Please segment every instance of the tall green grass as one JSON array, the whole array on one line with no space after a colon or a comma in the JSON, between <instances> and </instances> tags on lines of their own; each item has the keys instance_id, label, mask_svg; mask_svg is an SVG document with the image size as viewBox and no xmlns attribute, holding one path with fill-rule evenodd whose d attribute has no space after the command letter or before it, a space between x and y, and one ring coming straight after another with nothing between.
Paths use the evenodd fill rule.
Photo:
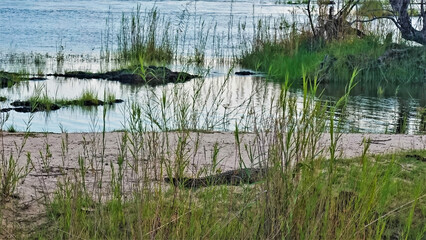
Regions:
<instances>
[{"instance_id":1,"label":"tall green grass","mask_svg":"<svg viewBox=\"0 0 426 240\"><path fill-rule=\"evenodd\" d=\"M351 77L352 72L356 69L359 69L359 76L362 82L380 82L384 80L388 82L410 82L410 79L416 81L423 77L421 74L413 78L407 70L401 71L403 67L411 68L419 66L412 61L404 62L399 62L392 59L389 66L379 66L379 59L385 52L388 47L382 43L378 38L372 37L368 37L364 39L354 38L326 43L316 42L312 42L308 39L304 39L303 36L299 36L295 47L291 47L289 42L285 41L281 43L266 43L246 55L242 56L240 61L243 66L259 70L265 72L282 81L288 73L291 80L300 80L303 74L299 66L304 65L307 72L312 77L317 75L329 82L342 82ZM401 63L401 67L395 66Z\"/></svg>"},{"instance_id":2,"label":"tall green grass","mask_svg":"<svg viewBox=\"0 0 426 240\"><path fill-rule=\"evenodd\" d=\"M198 125L203 116L198 114L197 102L202 100L197 87L191 90L175 86L171 95L167 91L151 92L147 97L153 101L128 106L126 129L120 136L119 149L114 160L105 164L105 133L89 135L84 139L85 150L78 159L78 168L59 179L56 191L51 197L46 197L46 223L33 232L21 233L23 237L58 239L63 238L119 239L126 238L191 239L198 238L223 239L248 238L318 239L401 238L423 238L425 233L423 224L425 217L425 165L416 159L406 157L406 153L368 156L369 140L365 140L363 156L353 159L341 159L337 153L343 119L336 112L344 112L345 104L356 74L354 74L345 94L336 105L318 100L317 79L303 78L303 98L301 102L289 91L291 84L288 78L283 84L279 98L273 100L273 107L259 114L254 112L252 140L247 142L237 123L234 131L235 165L243 169L251 167L265 167L269 169L262 180L254 184L245 184L238 186L212 186L192 190L177 186L165 185L162 177L199 176L219 172L221 143L213 146L212 165L199 168L193 168L201 137L207 137L192 130L210 126L214 122ZM329 145L320 145L325 130L331 139ZM63 158L67 157L67 133L63 135ZM413 154L424 155L426 151L418 151ZM213 119L218 110L211 109ZM216 95L216 101L220 103L220 95ZM206 83L199 83L200 88Z\"/></svg>"},{"instance_id":3,"label":"tall green grass","mask_svg":"<svg viewBox=\"0 0 426 240\"><path fill-rule=\"evenodd\" d=\"M120 28L120 32L118 35L118 58L121 59L132 62L138 62L139 57L143 57L146 61L153 62L169 62L173 60L175 56L174 40L175 34L173 30L171 30L171 24L170 20L159 14L158 10L154 8L150 11L142 12L139 4L136 10L129 15L131 16L122 15Z\"/></svg>"},{"instance_id":4,"label":"tall green grass","mask_svg":"<svg viewBox=\"0 0 426 240\"><path fill-rule=\"evenodd\" d=\"M178 18L178 22L171 17L160 13L156 7L148 10L142 10L141 5L137 5L136 9L130 15L122 14L122 15L116 43L113 36L109 33L113 30L113 25L111 17L108 18L102 46L101 55L105 60L119 60L124 65L137 66L140 56L149 64L168 64L174 61L179 61L183 63L194 63L197 65L205 65L207 44L212 43L213 47L217 47L218 41L212 40L211 31L215 31L215 24L207 22L195 14L193 17L189 15L187 10L183 11ZM218 35L213 37L219 39Z\"/></svg>"}]
</instances>

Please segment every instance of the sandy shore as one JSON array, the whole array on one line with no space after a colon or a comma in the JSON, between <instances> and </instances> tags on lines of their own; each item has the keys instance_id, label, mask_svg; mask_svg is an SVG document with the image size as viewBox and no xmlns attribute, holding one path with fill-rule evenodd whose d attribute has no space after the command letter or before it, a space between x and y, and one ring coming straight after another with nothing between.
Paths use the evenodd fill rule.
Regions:
<instances>
[{"instance_id":1,"label":"sandy shore","mask_svg":"<svg viewBox=\"0 0 426 240\"><path fill-rule=\"evenodd\" d=\"M152 133L143 135L142 138L129 138L126 144L127 147L123 147L123 133L118 132L106 133L104 137L101 133L42 134L40 133L32 134L25 140L23 133L4 133L1 138L3 159L15 158L22 167L29 157L32 161L33 169L18 187L16 197L26 209L22 214L27 219L38 214L43 210L39 207L31 207L39 204L43 196L48 196L55 191L59 182L63 181L68 177L73 178L80 173L79 159L85 170L85 182L89 189L96 192L101 181L107 186L111 178L112 167L118 168L117 161L120 155L129 161L124 166L125 177L124 181L129 190L139 182L140 176L148 173L150 181L160 183L166 174L166 170L160 163L169 163L176 160L176 152L180 152L182 158L188 160L187 175L198 173L202 168L211 169L213 157L218 160L217 168L224 170L239 168L241 158L247 166L252 165L247 154L247 147L254 147L254 154L259 157L267 147L267 141L259 141L254 134L241 134L241 146L239 150L233 133L191 133L187 136L183 136L176 133ZM412 149L426 149L426 135L390 135L368 134L344 134L340 140L339 151L340 157L353 157L362 155L364 139L371 139L370 154L380 154ZM327 148L329 144L329 136L325 134L319 142L319 146ZM183 146L177 144L179 137L186 140ZM136 161L140 164L138 168L138 175L134 172ZM143 147L136 148L132 145L138 145ZM100 179L100 171L104 171Z\"/></svg>"}]
</instances>

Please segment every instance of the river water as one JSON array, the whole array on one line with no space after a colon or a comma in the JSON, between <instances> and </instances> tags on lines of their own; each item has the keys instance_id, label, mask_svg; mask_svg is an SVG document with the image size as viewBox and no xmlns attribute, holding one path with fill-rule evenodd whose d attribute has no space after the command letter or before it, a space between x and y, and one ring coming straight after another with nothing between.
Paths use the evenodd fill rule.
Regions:
<instances>
[{"instance_id":1,"label":"river water","mask_svg":"<svg viewBox=\"0 0 426 240\"><path fill-rule=\"evenodd\" d=\"M233 1L165 1L49 0L0 0L0 70L50 73L77 70L103 71L114 68L114 64L107 65L98 59L105 44L105 36L109 34L112 48L118 32L122 14L130 14L139 4L142 11L156 9L161 14L171 20L174 29L179 27L183 18L187 18L186 42L183 48L191 51L197 43L198 33L214 33L232 40L223 40L222 48L227 50L228 55L237 54L239 50L233 41L241 37L237 27L238 23L244 23L249 36L253 25L260 18L269 18L273 21L307 21L300 6L283 4L277 5L274 0L256 1L239 0ZM103 111L103 107L87 109L75 107L65 108L47 113L40 112L33 114L12 112L2 115L4 130L11 126L21 131L29 127L31 131L59 132L63 130L71 132L101 131L104 126L106 131L119 130L128 126L130 103L139 103L146 111L152 111L154 115L161 112L158 105L163 95L173 102L186 102L192 106L191 110L198 122L190 127L207 128L217 130L234 130L236 123L250 130L249 113L254 112L261 114L267 112L270 99L280 92L280 84L268 81L261 75L243 77L232 74L241 67L219 64L211 62L201 69L175 64L168 66L175 70L185 70L195 73L202 71L206 78L181 84L161 86L157 87L134 86L94 79L84 80L49 77L44 81L21 83L10 88L0 89L0 96L5 96L8 100L0 104L8 108L11 101L29 98L36 93L54 98L74 98L80 96L83 91L95 91L101 100L105 91L127 101ZM402 121L407 133L418 133L420 126L419 108L426 106L425 85L413 87L383 87L383 91L378 91L377 86L360 88L355 89L349 102L347 131L384 133L400 131ZM177 110L176 106L169 105L167 117L157 116L170 128L178 128ZM334 100L343 94L341 86L327 85L325 91L325 97ZM190 96L201 85L201 95L196 98L197 105L192 103L190 98L182 100L182 95ZM207 44L205 51L208 59L215 60L215 49ZM57 54L65 55L65 61L58 63L56 59ZM301 90L293 89L295 96L301 97ZM35 60L41 56L42 60Z\"/></svg>"}]
</instances>

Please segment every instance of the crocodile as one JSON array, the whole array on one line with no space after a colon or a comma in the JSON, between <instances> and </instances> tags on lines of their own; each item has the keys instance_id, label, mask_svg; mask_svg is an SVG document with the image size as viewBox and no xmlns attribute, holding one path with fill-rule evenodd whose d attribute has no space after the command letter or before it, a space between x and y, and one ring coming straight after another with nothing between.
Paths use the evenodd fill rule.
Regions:
<instances>
[{"instance_id":1,"label":"crocodile","mask_svg":"<svg viewBox=\"0 0 426 240\"><path fill-rule=\"evenodd\" d=\"M165 182L172 184L176 186L181 186L187 188L194 188L205 187L213 185L234 185L249 184L257 182L263 179L267 172L267 168L246 168L240 169L227 171L217 174L198 178L182 177L171 177L173 178L166 177L164 178Z\"/></svg>"}]
</instances>

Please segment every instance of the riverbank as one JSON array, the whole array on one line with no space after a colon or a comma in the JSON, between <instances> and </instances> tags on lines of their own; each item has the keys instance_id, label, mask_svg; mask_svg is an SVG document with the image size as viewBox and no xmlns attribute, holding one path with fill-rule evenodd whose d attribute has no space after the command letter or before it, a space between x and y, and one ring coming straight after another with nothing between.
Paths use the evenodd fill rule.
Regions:
<instances>
[{"instance_id":1,"label":"riverbank","mask_svg":"<svg viewBox=\"0 0 426 240\"><path fill-rule=\"evenodd\" d=\"M194 132L187 133L177 132L155 132L138 135L127 135L123 132L95 133L79 133L57 134L31 133L27 135L23 133L8 133L1 133L3 159L15 158L21 167L31 159L30 170L26 176L19 180L16 191L6 201L3 219L3 226L8 225L2 236L11 237L6 233L21 228L36 227L48 223L49 210L45 208L46 201L53 204L62 190L73 182L82 183L88 194L94 198L98 196L107 201L114 198L113 185L118 173L122 184L123 204L135 197L135 189L140 190L140 186L151 186L149 191L174 191L162 179L176 170L168 169L184 158L187 164L182 171L185 176L196 177L243 167L258 167L259 162L253 162L253 159L262 159L270 149L267 133L239 133L237 141L235 134L230 132L214 132L210 133ZM345 164L349 163L346 159L355 159L363 156L365 143L369 143L368 156L378 156L374 162L381 162L382 154L391 154L403 151L422 150L408 161L418 161L424 172L424 151L426 147L426 135L348 134L343 134L337 145L336 161ZM316 147L324 149L323 155L327 158L330 139L328 134L324 134ZM401 163L404 169L413 170L415 165L408 163ZM137 141L140 145L139 151L133 148ZM265 183L252 185L260 188ZM181 146L182 138L186 138L185 144ZM355 184L355 182L345 182L345 184ZM424 193L424 185L419 190ZM404 158L405 154L398 154Z\"/></svg>"}]
</instances>

